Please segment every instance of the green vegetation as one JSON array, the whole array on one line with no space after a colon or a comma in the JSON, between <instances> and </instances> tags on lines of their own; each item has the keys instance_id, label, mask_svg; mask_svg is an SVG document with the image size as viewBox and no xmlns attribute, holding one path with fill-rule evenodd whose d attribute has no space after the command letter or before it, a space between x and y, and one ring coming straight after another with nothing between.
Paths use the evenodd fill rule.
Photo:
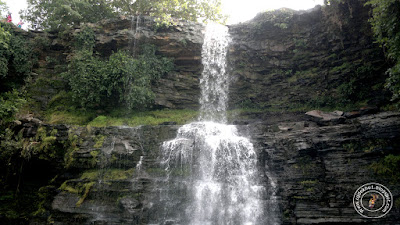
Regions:
<instances>
[{"instance_id":1,"label":"green vegetation","mask_svg":"<svg viewBox=\"0 0 400 225\"><path fill-rule=\"evenodd\" d=\"M96 135L94 139L95 139L95 145L92 147L97 148L101 148L103 145L105 138L105 136L103 135ZM92 151L91 154L94 157L96 157L98 153L99 152L93 153L96 151Z\"/></svg>"},{"instance_id":2,"label":"green vegetation","mask_svg":"<svg viewBox=\"0 0 400 225\"><path fill-rule=\"evenodd\" d=\"M258 20L270 22L274 25L273 26L277 27L281 29L287 29L288 27L289 22L292 18L294 14L294 10L293 10L286 8L282 8L282 9L267 11L258 15L257 15L256 19Z\"/></svg>"},{"instance_id":3,"label":"green vegetation","mask_svg":"<svg viewBox=\"0 0 400 225\"><path fill-rule=\"evenodd\" d=\"M390 143L388 140L382 139L371 139L367 140L363 140L355 142L351 142L347 143L342 146L346 151L350 153L359 152L364 152L366 153L374 151L374 150L386 148L389 144Z\"/></svg>"},{"instance_id":4,"label":"green vegetation","mask_svg":"<svg viewBox=\"0 0 400 225\"><path fill-rule=\"evenodd\" d=\"M115 18L124 15L130 16L137 15L144 15L156 17L159 23L167 25L173 23L173 18L195 21L211 21L224 22L226 17L221 14L221 0L215 0L202 1L194 0L104 0L93 0L89 1L83 0L55 0L51 1L43 0L28 0L28 8L24 13L24 19L30 22L32 27L38 29L50 29L63 30L82 23L94 23L106 19Z\"/></svg>"},{"instance_id":5,"label":"green vegetation","mask_svg":"<svg viewBox=\"0 0 400 225\"><path fill-rule=\"evenodd\" d=\"M33 54L31 42L26 40L22 35L16 32L16 29L13 24L0 22L0 92L10 91L14 88L19 88L24 84L24 80L29 76L33 66L35 64L36 60Z\"/></svg>"},{"instance_id":6,"label":"green vegetation","mask_svg":"<svg viewBox=\"0 0 400 225\"><path fill-rule=\"evenodd\" d=\"M372 17L370 20L375 37L378 43L385 49L386 55L389 59L393 61L393 65L387 72L389 76L386 83L386 86L393 94L392 100L400 101L400 23L398 23L398 18L400 18L400 1L396 0L370 0L365 4L372 6Z\"/></svg>"},{"instance_id":7,"label":"green vegetation","mask_svg":"<svg viewBox=\"0 0 400 225\"><path fill-rule=\"evenodd\" d=\"M77 207L81 206L81 205L89 195L91 190L92 190L99 179L105 182L117 181L131 179L134 172L134 168L126 170L120 169L96 170L92 170L86 171L82 174L78 180L70 180L66 181L60 186L60 190L74 194L80 195L80 197L76 204Z\"/></svg>"},{"instance_id":8,"label":"green vegetation","mask_svg":"<svg viewBox=\"0 0 400 225\"><path fill-rule=\"evenodd\" d=\"M107 181L111 181L124 180L132 178L135 169L133 168L127 170L121 169L108 169L103 171L101 170L92 170L84 172L81 176L80 179L84 180L88 180L92 181L101 179L102 180Z\"/></svg>"},{"instance_id":9,"label":"green vegetation","mask_svg":"<svg viewBox=\"0 0 400 225\"><path fill-rule=\"evenodd\" d=\"M82 140L74 133L74 129L70 129L68 136L68 139L63 142L63 146L66 152L64 156L64 162L65 168L69 168L73 165L75 160L73 157L75 151L79 150L79 144L81 144Z\"/></svg>"},{"instance_id":10,"label":"green vegetation","mask_svg":"<svg viewBox=\"0 0 400 225\"><path fill-rule=\"evenodd\" d=\"M316 167L316 163L314 163L312 158L309 156L302 156L304 157L299 157L296 164L293 165L294 168L297 169L301 170L302 174L305 175L311 175L315 169Z\"/></svg>"},{"instance_id":11,"label":"green vegetation","mask_svg":"<svg viewBox=\"0 0 400 225\"><path fill-rule=\"evenodd\" d=\"M397 209L399 209L400 207L400 198L398 198L395 200L395 204L394 204Z\"/></svg>"},{"instance_id":12,"label":"green vegetation","mask_svg":"<svg viewBox=\"0 0 400 225\"><path fill-rule=\"evenodd\" d=\"M47 185L53 175L57 171L47 171L43 174L40 173L42 167L47 169L51 164L60 159L64 153L62 148L56 137L57 130L44 127L38 127L35 136L31 137L23 137L24 129L16 133L12 128L7 128L0 132L0 200L1 201L0 214L11 221L22 223L29 218L43 212L43 204L42 197L45 197L38 190L42 185ZM31 134L35 134L34 130Z\"/></svg>"},{"instance_id":13,"label":"green vegetation","mask_svg":"<svg viewBox=\"0 0 400 225\"><path fill-rule=\"evenodd\" d=\"M28 161L34 156L38 158L38 159L50 161L57 157L59 157L63 155L62 149L57 148L56 139L57 130L53 129L54 130L49 131L44 127L39 127L36 132L36 136L28 138L23 138L22 131L16 134L10 129L6 128L4 132L0 134L0 138L1 142L0 147L0 161L4 162L3 166L10 163L4 163L14 158L19 158L17 160Z\"/></svg>"},{"instance_id":14,"label":"green vegetation","mask_svg":"<svg viewBox=\"0 0 400 225\"><path fill-rule=\"evenodd\" d=\"M50 135L47 134L46 128L42 127L39 127L36 132L36 136L32 138L27 138L23 139L23 147L21 152L21 156L26 159L30 159L34 155L38 155L39 159L47 160L51 160L63 154L62 149L57 148L56 142L56 138L57 130L53 129L50 133Z\"/></svg>"},{"instance_id":15,"label":"green vegetation","mask_svg":"<svg viewBox=\"0 0 400 225\"><path fill-rule=\"evenodd\" d=\"M15 115L18 111L21 106L26 103L26 101L17 90L13 89L15 90L3 93L0 93L0 125L3 125L14 120L15 119L14 117Z\"/></svg>"},{"instance_id":16,"label":"green vegetation","mask_svg":"<svg viewBox=\"0 0 400 225\"><path fill-rule=\"evenodd\" d=\"M148 110L142 111L134 110L130 110L126 108L105 106L103 110L89 109L85 110L78 107L72 99L72 93L70 92L61 91L57 94L49 101L48 108L44 113L44 122L51 124L64 124L85 126L89 125L93 127L118 126L125 125L129 126L150 125L156 125L168 122L173 122L179 124L185 124L186 122L195 120L198 114L197 111L184 109L180 110L171 110L167 109L157 110Z\"/></svg>"},{"instance_id":17,"label":"green vegetation","mask_svg":"<svg viewBox=\"0 0 400 225\"><path fill-rule=\"evenodd\" d=\"M148 111L128 111L125 109L118 108L108 113L103 111L102 115L95 116L99 113L95 110L85 110L66 107L68 108L62 111L58 111L52 108L45 112L46 116L44 122L51 124L64 124L85 126L89 125L93 127L118 126L127 125L125 126L153 125L157 125L168 122L175 123L181 125L194 120L197 118L198 112L193 110L188 110L184 109L180 110L172 110L168 109Z\"/></svg>"},{"instance_id":18,"label":"green vegetation","mask_svg":"<svg viewBox=\"0 0 400 225\"><path fill-rule=\"evenodd\" d=\"M379 68L375 68L375 67L369 64L365 64L354 69L349 65L347 65L343 68L352 68L351 71L355 71L350 73L348 78L347 76L347 81L342 83L337 89L340 94L341 104L350 104L354 102L358 102L367 100L372 98L375 91L383 89L383 80L382 83L377 82L376 74L379 73ZM372 88L371 85L364 85L366 84L376 84ZM342 67L346 64L344 64L340 67Z\"/></svg>"},{"instance_id":19,"label":"green vegetation","mask_svg":"<svg viewBox=\"0 0 400 225\"><path fill-rule=\"evenodd\" d=\"M319 180L305 180L300 182L299 182L307 192L314 192L316 187L319 185Z\"/></svg>"},{"instance_id":20,"label":"green vegetation","mask_svg":"<svg viewBox=\"0 0 400 225\"><path fill-rule=\"evenodd\" d=\"M64 73L64 76L71 88L73 100L78 103L84 108L103 108L107 106L112 107L123 104L130 109L145 109L151 107L154 98L154 94L151 89L151 84L156 82L162 75L172 70L173 64L170 59L156 55L156 47L151 45L142 45L142 53L135 58L125 51L119 51L111 55L108 60L104 60L98 57L93 54L94 40L94 34L92 28L86 27L75 38L75 44L76 48L81 50L75 52L68 66L68 72Z\"/></svg>"},{"instance_id":21,"label":"green vegetation","mask_svg":"<svg viewBox=\"0 0 400 225\"><path fill-rule=\"evenodd\" d=\"M298 81L300 79L308 79L319 76L318 75L318 69L316 68L312 68L312 69L304 71L296 71L296 73L286 80L290 83L294 83Z\"/></svg>"},{"instance_id":22,"label":"green vegetation","mask_svg":"<svg viewBox=\"0 0 400 225\"><path fill-rule=\"evenodd\" d=\"M158 125L167 122L173 122L181 125L193 120L198 116L198 112L190 110L169 110L165 109L165 110L150 111L144 112L134 112L128 117L99 116L95 118L95 119L88 123L91 126L96 127L113 126L126 125L130 126L147 125Z\"/></svg>"},{"instance_id":23,"label":"green vegetation","mask_svg":"<svg viewBox=\"0 0 400 225\"><path fill-rule=\"evenodd\" d=\"M396 184L400 181L400 155L397 155L389 154L379 161L378 162L374 162L370 167L375 173L384 177L390 179L391 183Z\"/></svg>"},{"instance_id":24,"label":"green vegetation","mask_svg":"<svg viewBox=\"0 0 400 225\"><path fill-rule=\"evenodd\" d=\"M60 186L60 190L75 194L79 194L80 196L79 200L75 203L77 207L81 206L81 205L88 196L91 190L95 183L94 181L88 182L77 182L71 183L73 182L66 181Z\"/></svg>"},{"instance_id":25,"label":"green vegetation","mask_svg":"<svg viewBox=\"0 0 400 225\"><path fill-rule=\"evenodd\" d=\"M0 0L0 14L1 18L4 18L5 16L4 12L5 14L8 10L8 7L4 1Z\"/></svg>"}]
</instances>

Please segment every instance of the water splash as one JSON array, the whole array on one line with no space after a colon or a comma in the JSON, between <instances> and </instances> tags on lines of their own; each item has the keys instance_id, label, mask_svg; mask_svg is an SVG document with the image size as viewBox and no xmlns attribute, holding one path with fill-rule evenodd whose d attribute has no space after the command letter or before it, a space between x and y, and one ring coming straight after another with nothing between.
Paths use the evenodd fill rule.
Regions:
<instances>
[{"instance_id":1,"label":"water splash","mask_svg":"<svg viewBox=\"0 0 400 225\"><path fill-rule=\"evenodd\" d=\"M168 171L179 168L183 170L189 170L191 182L188 186L192 203L187 210L187 215L190 219L190 224L196 225L205 224L255 224L261 220L262 210L262 205L260 199L263 188L257 181L257 158L252 144L247 138L239 136L236 127L232 125L228 125L211 122L197 122L185 125L178 130L178 134L176 139L164 143L162 147L164 151L163 164Z\"/></svg>"},{"instance_id":2,"label":"water splash","mask_svg":"<svg viewBox=\"0 0 400 225\"><path fill-rule=\"evenodd\" d=\"M169 178L169 182L181 182L186 189L188 203L182 218L177 218L178 223L195 225L220 224L244 224L248 225L263 224L271 224L264 219L264 204L262 199L266 189L261 183L257 162L257 156L252 143L246 137L240 136L235 126L226 124L226 113L228 96L229 78L226 72L226 58L229 41L228 28L221 26L212 25L207 27L202 52L202 61L204 68L200 82L201 92L200 102L201 106L199 121L187 124L179 128L177 138L163 143L162 148L163 153L162 164L169 175L173 177L173 171L181 170L181 174L187 174L184 180Z\"/></svg>"}]
</instances>

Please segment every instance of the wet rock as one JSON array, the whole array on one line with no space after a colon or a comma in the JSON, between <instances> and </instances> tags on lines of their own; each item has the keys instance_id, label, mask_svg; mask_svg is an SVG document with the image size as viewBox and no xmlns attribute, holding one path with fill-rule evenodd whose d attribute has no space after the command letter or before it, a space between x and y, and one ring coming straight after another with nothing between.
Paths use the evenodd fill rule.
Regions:
<instances>
[{"instance_id":1,"label":"wet rock","mask_svg":"<svg viewBox=\"0 0 400 225\"><path fill-rule=\"evenodd\" d=\"M383 112L375 114L364 115L354 118L347 118L346 123L332 124L322 124L318 126L298 126L297 129L273 130L268 122L255 126L249 123L250 134L255 144L256 149L260 150L269 173L276 177L279 189L278 194L282 199L278 202L282 212L286 212L282 217L282 224L361 224L370 222L369 219L360 217L353 208L352 199L355 190L360 186L369 182L376 182L385 184L394 193L400 193L398 185L391 183L390 178L375 174L371 166L374 162L378 162L388 155L393 153L391 149L396 149L400 142L400 112ZM396 224L400 216L393 210L385 218L376 222L376 224ZM290 123L278 122L275 126L288 128Z\"/></svg>"},{"instance_id":2,"label":"wet rock","mask_svg":"<svg viewBox=\"0 0 400 225\"><path fill-rule=\"evenodd\" d=\"M306 112L306 115L310 116L311 119L316 122L320 124L326 125L327 124L334 124L343 123L345 119L346 118L342 116L345 114L341 111L325 112L323 112L319 110L314 110L312 111Z\"/></svg>"},{"instance_id":3,"label":"wet rock","mask_svg":"<svg viewBox=\"0 0 400 225\"><path fill-rule=\"evenodd\" d=\"M125 197L120 200L119 201L120 205L123 209L129 213L134 213L136 208L139 206L139 201L137 199L126 197Z\"/></svg>"},{"instance_id":4,"label":"wet rock","mask_svg":"<svg viewBox=\"0 0 400 225\"><path fill-rule=\"evenodd\" d=\"M349 77L359 69L372 62L374 69L383 68L384 58L379 48L374 42L368 21L369 17L369 9L359 1L349 0L342 4L323 7L316 7L312 10L299 12L282 9L282 13L286 19L284 21L277 19L280 15L271 15L273 12L261 13L252 20L239 24L231 25L229 30L232 40L228 55L228 63L231 73L232 81L230 86L229 107L234 108L246 107L279 109L283 111L301 105L308 105L313 107L320 103L330 106L334 106L342 100L346 100L338 87L349 82ZM368 98L377 104L387 100L384 91L371 91L368 87L385 83L383 72L377 72L370 81L355 84L363 89ZM334 16L339 21L346 21L339 26L333 19ZM365 52L371 60L366 60L361 55ZM353 15L357 15L355 20Z\"/></svg>"},{"instance_id":5,"label":"wet rock","mask_svg":"<svg viewBox=\"0 0 400 225\"><path fill-rule=\"evenodd\" d=\"M400 145L400 112L384 112L383 113L363 115L355 118L348 118L346 123L321 125L308 121L304 115L289 114L285 115L267 115L274 124L266 120L255 121L251 119L244 124L238 126L238 131L251 137L264 172L260 175L266 180L273 176L278 186L277 200L269 204L274 205L281 214L281 224L363 224L371 221L358 215L352 205L352 196L357 188L366 182L376 182L386 184L396 199L400 193L398 185L392 183L386 178L375 174L370 168L371 164L394 152L393 146ZM65 190L58 192L51 204L52 218L59 224L71 224L71 218L80 218L81 223L130 224L161 224L165 223L180 224L185 222L172 220L160 221L161 217L181 212L188 206L184 204L187 194L183 181L169 186L162 182L165 174L160 166L160 144L175 137L178 126L169 125L143 126L138 128L120 127L94 128L91 132L106 136L97 159L102 162L96 166L84 167L93 159L91 143L91 137L84 133L80 133L87 144L82 144L73 156L80 164L73 165L64 176L67 180L66 184L77 189L93 182L93 185L81 205L77 207L77 202L85 195L85 189L81 188L79 193L71 193ZM376 139L385 141L386 145L369 146L368 151L362 148L348 149L349 144L360 146ZM394 209L380 224L395 224L400 218ZM124 147L124 143L135 144L141 148L132 153L129 147ZM165 204L172 206L175 210L164 209ZM165 199L165 193L174 197ZM136 169L141 160L140 172ZM122 148L116 150L116 143ZM286 118L282 122L279 118Z\"/></svg>"}]
</instances>

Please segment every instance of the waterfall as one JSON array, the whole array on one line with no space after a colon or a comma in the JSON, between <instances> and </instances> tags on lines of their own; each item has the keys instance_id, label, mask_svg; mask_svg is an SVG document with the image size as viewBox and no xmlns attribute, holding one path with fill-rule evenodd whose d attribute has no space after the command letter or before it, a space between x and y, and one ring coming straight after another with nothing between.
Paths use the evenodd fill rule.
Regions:
<instances>
[{"instance_id":1,"label":"waterfall","mask_svg":"<svg viewBox=\"0 0 400 225\"><path fill-rule=\"evenodd\" d=\"M267 221L264 217L264 204L263 197L265 193L265 185L261 184L257 156L252 143L245 137L239 135L236 125L226 125L226 113L229 83L226 71L226 58L229 41L228 29L221 25L208 25L202 50L202 61L204 68L200 82L201 91L200 104L201 104L199 121L187 124L179 128L175 139L164 142L161 148L163 153L162 164L169 175L168 182L181 182L184 187L186 198L185 211L179 214L182 218L175 218L176 223L196 225L227 224L237 225L242 224L275 224ZM184 180L174 179L173 175L177 170L181 170L181 174L185 174Z\"/></svg>"},{"instance_id":2,"label":"waterfall","mask_svg":"<svg viewBox=\"0 0 400 225\"><path fill-rule=\"evenodd\" d=\"M131 51L133 56L136 56L137 52L138 38L140 26L140 15L137 15L136 18L136 22L135 20L135 16L132 16L131 21L131 26L130 30L131 34L130 42L129 46L131 46Z\"/></svg>"},{"instance_id":3,"label":"waterfall","mask_svg":"<svg viewBox=\"0 0 400 225\"><path fill-rule=\"evenodd\" d=\"M207 26L202 52L202 62L204 67L200 81L201 94L200 101L201 108L200 111L200 121L208 120L221 122L222 123L226 123L226 110L227 106L229 82L226 70L226 57L228 48L229 38L227 27L212 24Z\"/></svg>"}]
</instances>

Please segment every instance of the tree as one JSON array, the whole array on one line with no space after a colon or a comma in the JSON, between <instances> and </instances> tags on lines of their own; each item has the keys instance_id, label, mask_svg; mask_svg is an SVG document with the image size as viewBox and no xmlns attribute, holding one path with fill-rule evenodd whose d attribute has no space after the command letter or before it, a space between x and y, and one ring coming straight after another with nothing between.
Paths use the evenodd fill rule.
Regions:
<instances>
[{"instance_id":1,"label":"tree","mask_svg":"<svg viewBox=\"0 0 400 225\"><path fill-rule=\"evenodd\" d=\"M400 15L400 1L396 0L368 0L366 5L372 5L372 17L370 20L375 37L377 41L385 50L387 57L395 63L387 72L389 76L387 80L386 86L393 94L392 100L400 100L400 25L399 21Z\"/></svg>"},{"instance_id":2,"label":"tree","mask_svg":"<svg viewBox=\"0 0 400 225\"><path fill-rule=\"evenodd\" d=\"M28 8L23 13L23 18L28 21L30 21L32 27L38 29L64 29L74 25L78 25L83 22L96 22L105 19L114 17L115 13L110 6L110 0L28 0Z\"/></svg>"},{"instance_id":3,"label":"tree","mask_svg":"<svg viewBox=\"0 0 400 225\"><path fill-rule=\"evenodd\" d=\"M5 77L7 75L8 71L8 61L7 57L9 48L10 37L10 33L1 26L1 23L0 25L0 79Z\"/></svg>"},{"instance_id":4,"label":"tree","mask_svg":"<svg viewBox=\"0 0 400 225\"><path fill-rule=\"evenodd\" d=\"M35 59L32 53L32 47L30 42L24 36L19 33L15 32L16 30L15 25L8 23L2 23L0 26L0 93L3 92L8 91L14 88L18 88L24 83L24 79L30 74Z\"/></svg>"},{"instance_id":5,"label":"tree","mask_svg":"<svg viewBox=\"0 0 400 225\"><path fill-rule=\"evenodd\" d=\"M81 107L94 109L109 106L116 106L121 103L129 109L143 110L152 106L155 96L151 89L151 84L157 81L163 74L167 73L173 69L173 63L170 59L156 55L156 47L152 45L142 45L140 54L134 58L127 51L119 51L112 54L107 61L93 54L94 41L95 37L92 28L85 26L75 37L75 52L68 66L68 70L64 75L71 89L73 98Z\"/></svg>"},{"instance_id":6,"label":"tree","mask_svg":"<svg viewBox=\"0 0 400 225\"><path fill-rule=\"evenodd\" d=\"M1 0L0 1L0 15L2 19L3 17L4 19L5 15L4 13L8 11L8 7L5 2L4 2Z\"/></svg>"},{"instance_id":7,"label":"tree","mask_svg":"<svg viewBox=\"0 0 400 225\"><path fill-rule=\"evenodd\" d=\"M0 23L0 51L1 51L8 48L9 36L10 36L9 32L4 29ZM2 1L0 0L0 17L3 18L4 18L5 15L3 13L7 11L8 9L7 5ZM0 61L0 66L3 67L3 66L1 63L1 59ZM0 72L0 76L4 73Z\"/></svg>"},{"instance_id":8,"label":"tree","mask_svg":"<svg viewBox=\"0 0 400 225\"><path fill-rule=\"evenodd\" d=\"M63 29L84 22L97 22L101 20L115 17L121 15L145 15L157 17L159 22L168 24L172 22L172 18L176 18L193 21L210 21L224 22L225 17L221 13L221 0L28 0L28 9L24 11L23 18L31 23L33 28L42 29Z\"/></svg>"},{"instance_id":9,"label":"tree","mask_svg":"<svg viewBox=\"0 0 400 225\"><path fill-rule=\"evenodd\" d=\"M79 103L84 108L103 108L109 105L116 106L120 103L131 109L143 110L151 106L154 99L154 94L151 89L151 83L159 79L162 74L167 73L172 69L173 65L171 60L161 57L155 55L155 47L144 45L142 52L137 58L133 58L128 52L120 51L112 54L108 60L103 60L97 57L93 56L92 52L85 50L80 51L76 53L68 67L68 71L64 75L68 82L71 88L73 99Z\"/></svg>"},{"instance_id":10,"label":"tree","mask_svg":"<svg viewBox=\"0 0 400 225\"><path fill-rule=\"evenodd\" d=\"M113 6L119 9L122 14L133 15L146 15L158 18L160 22L166 23L170 23L173 17L174 18L192 21L196 21L205 22L210 21L221 22L225 22L226 17L221 14L221 0L115 0L113 2Z\"/></svg>"}]
</instances>

